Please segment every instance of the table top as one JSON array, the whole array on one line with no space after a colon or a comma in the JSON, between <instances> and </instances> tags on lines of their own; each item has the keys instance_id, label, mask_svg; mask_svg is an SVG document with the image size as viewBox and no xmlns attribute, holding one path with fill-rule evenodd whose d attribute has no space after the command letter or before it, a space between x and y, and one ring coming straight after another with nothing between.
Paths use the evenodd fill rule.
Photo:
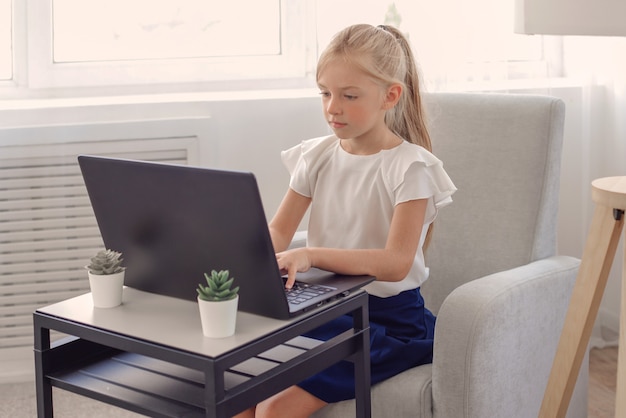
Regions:
<instances>
[{"instance_id":1,"label":"table top","mask_svg":"<svg viewBox=\"0 0 626 418\"><path fill-rule=\"evenodd\" d=\"M592 181L592 198L595 202L612 208L626 210L626 176L622 176L620 177L610 177L600 178Z\"/></svg>"},{"instance_id":2,"label":"table top","mask_svg":"<svg viewBox=\"0 0 626 418\"><path fill-rule=\"evenodd\" d=\"M309 316L318 310L311 311L290 320L278 320L238 311L235 335L224 338L208 338L203 336L198 307L196 302L141 291L125 286L122 305L114 308L94 308L91 293L89 293L37 309L36 312L139 339L210 357L217 357L261 337L271 334L286 326ZM327 304L326 309L333 304Z\"/></svg>"}]
</instances>

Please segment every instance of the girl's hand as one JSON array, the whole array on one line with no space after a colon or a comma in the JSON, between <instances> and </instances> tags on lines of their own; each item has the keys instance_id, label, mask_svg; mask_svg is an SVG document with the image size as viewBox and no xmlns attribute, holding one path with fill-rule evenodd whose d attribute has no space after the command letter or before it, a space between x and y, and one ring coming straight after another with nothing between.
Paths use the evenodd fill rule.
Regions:
<instances>
[{"instance_id":1,"label":"girl's hand","mask_svg":"<svg viewBox=\"0 0 626 418\"><path fill-rule=\"evenodd\" d=\"M283 252L277 253L276 256L277 261L281 274L287 273L288 277L285 287L288 289L292 288L295 282L297 272L307 272L311 267L311 262L308 256L307 248L298 248L296 249L288 250Z\"/></svg>"}]
</instances>

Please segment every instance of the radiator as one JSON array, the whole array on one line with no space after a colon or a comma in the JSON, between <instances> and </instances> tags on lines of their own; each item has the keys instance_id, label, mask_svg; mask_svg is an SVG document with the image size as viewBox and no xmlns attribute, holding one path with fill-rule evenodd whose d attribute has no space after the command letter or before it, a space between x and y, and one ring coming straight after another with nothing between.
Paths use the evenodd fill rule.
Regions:
<instances>
[{"instance_id":1,"label":"radiator","mask_svg":"<svg viewBox=\"0 0 626 418\"><path fill-rule=\"evenodd\" d=\"M32 329L32 312L37 308L90 291L85 266L90 257L103 245L76 159L78 154L91 154L165 162L198 164L200 144L207 132L207 119L177 119L169 120L122 122L110 124L88 124L0 130L0 354L20 352L32 359L33 334Z\"/></svg>"}]
</instances>

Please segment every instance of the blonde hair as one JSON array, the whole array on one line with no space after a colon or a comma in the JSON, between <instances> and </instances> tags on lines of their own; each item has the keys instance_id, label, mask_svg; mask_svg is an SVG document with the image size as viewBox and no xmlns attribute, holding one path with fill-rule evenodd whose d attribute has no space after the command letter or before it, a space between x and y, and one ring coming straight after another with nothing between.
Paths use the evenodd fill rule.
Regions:
<instances>
[{"instance_id":1,"label":"blonde hair","mask_svg":"<svg viewBox=\"0 0 626 418\"><path fill-rule=\"evenodd\" d=\"M336 34L319 58L317 68L317 79L329 63L337 60L341 60L356 67L371 77L385 88L397 83L403 85L403 91L400 99L396 106L387 112L385 121L389 129L405 140L421 146L432 152L431 140L426 127L419 88L420 82L417 68L413 54L409 43L405 36L396 28L382 25L377 27L365 24L358 24L349 27Z\"/></svg>"}]
</instances>

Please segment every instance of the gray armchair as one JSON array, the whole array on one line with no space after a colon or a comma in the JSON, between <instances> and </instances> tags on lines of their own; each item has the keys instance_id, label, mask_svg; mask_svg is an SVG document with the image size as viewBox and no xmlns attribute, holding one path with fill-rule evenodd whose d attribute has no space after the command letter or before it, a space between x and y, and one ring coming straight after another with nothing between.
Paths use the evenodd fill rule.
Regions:
<instances>
[{"instance_id":1,"label":"gray armchair","mask_svg":"<svg viewBox=\"0 0 626 418\"><path fill-rule=\"evenodd\" d=\"M436 93L425 96L431 127L434 150L458 188L453 204L443 209L436 222L432 244L426 255L431 277L422 289L427 305L437 316L433 363L408 370L372 388L372 412L374 417L385 418L416 417L537 418L579 264L579 259L556 255L556 238L561 148L563 139L564 103L552 97L502 94ZM587 363L585 359L569 410L569 417L587 417ZM354 401L345 401L327 407L315 414L316 418L354 416Z\"/></svg>"}]
</instances>

